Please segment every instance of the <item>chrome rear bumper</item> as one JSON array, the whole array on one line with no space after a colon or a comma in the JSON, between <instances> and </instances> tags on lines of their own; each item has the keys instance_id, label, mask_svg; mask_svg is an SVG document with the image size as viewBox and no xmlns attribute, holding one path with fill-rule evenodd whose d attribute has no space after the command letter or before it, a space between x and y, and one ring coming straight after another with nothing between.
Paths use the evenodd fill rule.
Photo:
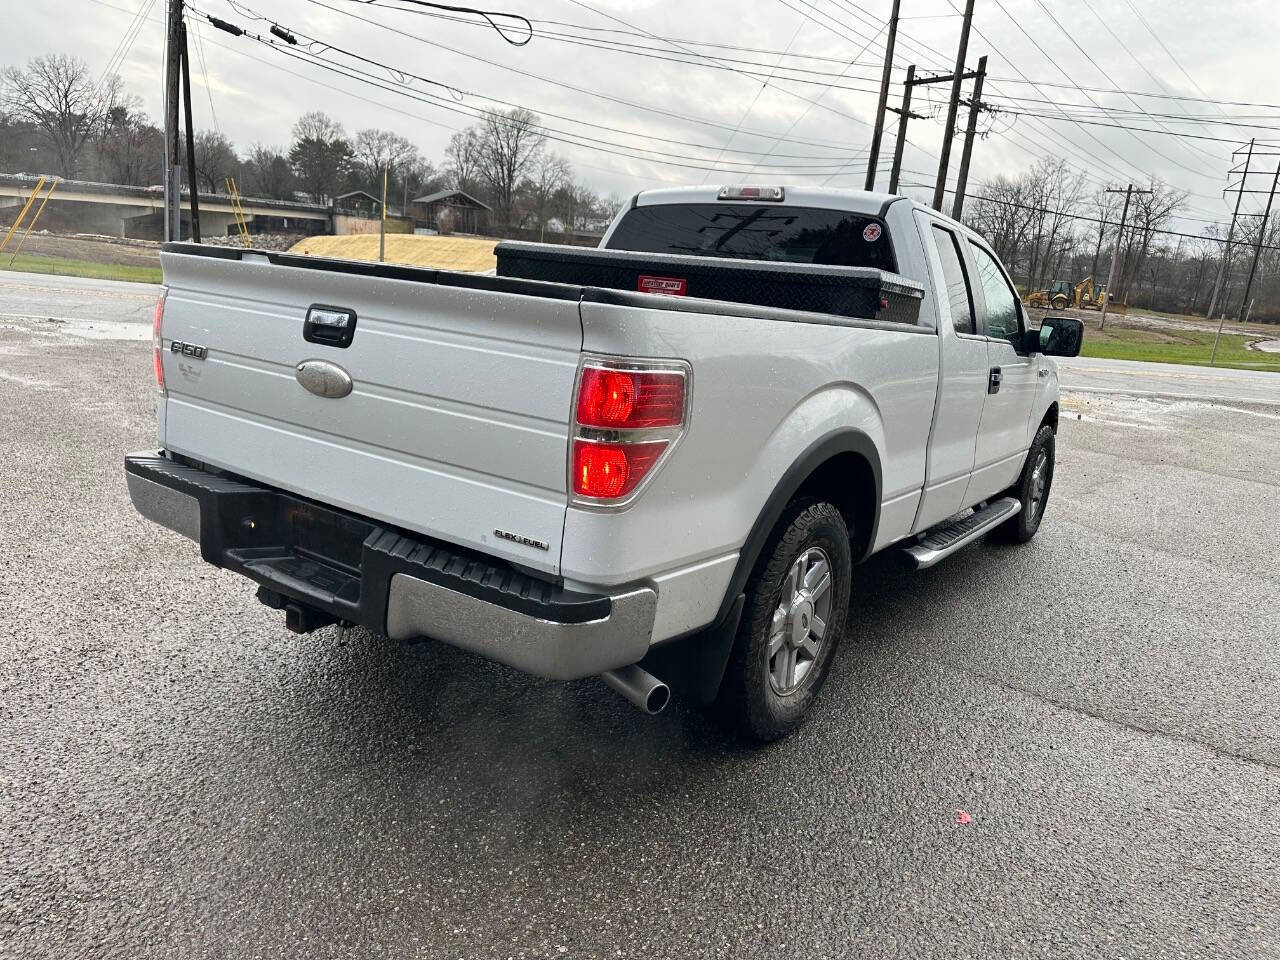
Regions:
<instances>
[{"instance_id":1,"label":"chrome rear bumper","mask_svg":"<svg viewBox=\"0 0 1280 960\"><path fill-rule=\"evenodd\" d=\"M282 598L322 614L317 622L343 621L360 624L399 640L428 636L541 677L568 681L636 663L648 653L658 596L649 586L598 594L577 592L428 538L388 529L374 522L270 488L175 462L151 452L126 457L126 478L131 499L140 514L199 543L204 560L254 579L275 601Z\"/></svg>"}]
</instances>

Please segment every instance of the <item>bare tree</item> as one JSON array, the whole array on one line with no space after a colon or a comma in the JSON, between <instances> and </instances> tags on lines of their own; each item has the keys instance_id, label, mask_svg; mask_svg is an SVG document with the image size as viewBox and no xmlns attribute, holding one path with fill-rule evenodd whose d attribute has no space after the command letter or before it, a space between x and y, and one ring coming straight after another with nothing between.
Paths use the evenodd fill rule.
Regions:
<instances>
[{"instance_id":1,"label":"bare tree","mask_svg":"<svg viewBox=\"0 0 1280 960\"><path fill-rule=\"evenodd\" d=\"M548 221L552 217L554 201L559 193L572 184L572 170L567 160L555 154L542 152L530 164L528 177L521 183L521 192L528 201L528 211L538 229L544 232Z\"/></svg>"},{"instance_id":2,"label":"bare tree","mask_svg":"<svg viewBox=\"0 0 1280 960\"><path fill-rule=\"evenodd\" d=\"M1130 209L1129 228L1126 232L1120 279L1117 285L1118 296L1127 297L1134 279L1141 276L1154 237L1183 205L1187 197L1186 192L1174 188L1159 178L1152 178L1147 193L1134 195Z\"/></svg>"},{"instance_id":3,"label":"bare tree","mask_svg":"<svg viewBox=\"0 0 1280 960\"><path fill-rule=\"evenodd\" d=\"M982 184L981 198L971 205L967 222L990 242L1013 274L1018 275L1018 264L1024 264L1022 274L1028 289L1036 289L1066 267L1079 246L1079 238L1074 229L1075 215L1085 188L1084 176L1072 173L1062 160L1044 158L1016 178L1000 177Z\"/></svg>"},{"instance_id":4,"label":"bare tree","mask_svg":"<svg viewBox=\"0 0 1280 960\"><path fill-rule=\"evenodd\" d=\"M596 192L586 185L568 182L555 198L556 213L563 218L568 233L575 234L586 228L587 221L600 217L601 201Z\"/></svg>"},{"instance_id":5,"label":"bare tree","mask_svg":"<svg viewBox=\"0 0 1280 960\"><path fill-rule=\"evenodd\" d=\"M476 127L470 127L452 135L445 152L445 171L448 184L451 188L470 193L479 192L480 164L482 148L482 143L479 131Z\"/></svg>"},{"instance_id":6,"label":"bare tree","mask_svg":"<svg viewBox=\"0 0 1280 960\"><path fill-rule=\"evenodd\" d=\"M212 193L225 189L225 182L227 178L235 176L240 164L232 142L219 131L205 130L197 133L194 140L196 173L199 189ZM185 157L185 145L182 152ZM185 136L181 142L185 144Z\"/></svg>"},{"instance_id":7,"label":"bare tree","mask_svg":"<svg viewBox=\"0 0 1280 960\"><path fill-rule=\"evenodd\" d=\"M292 199L295 186L295 179L287 157L278 149L255 143L243 163L243 192L249 195L282 200Z\"/></svg>"},{"instance_id":8,"label":"bare tree","mask_svg":"<svg viewBox=\"0 0 1280 960\"><path fill-rule=\"evenodd\" d=\"M353 148L353 160L360 174L362 188L380 197L384 173L392 183L392 195L395 195L394 183L399 180L407 193L407 180L402 177L405 171L421 162L417 147L400 134L387 130L370 128L358 131Z\"/></svg>"},{"instance_id":9,"label":"bare tree","mask_svg":"<svg viewBox=\"0 0 1280 960\"><path fill-rule=\"evenodd\" d=\"M479 161L480 177L490 189L505 224L510 225L513 216L515 192L518 185L526 175L542 150L546 140L537 115L523 108L516 108L503 112L487 113L480 129L481 146Z\"/></svg>"},{"instance_id":10,"label":"bare tree","mask_svg":"<svg viewBox=\"0 0 1280 960\"><path fill-rule=\"evenodd\" d=\"M157 184L163 179L164 135L135 105L135 101L129 101L113 107L105 117L96 143L97 163L96 176L108 182L127 185L144 186Z\"/></svg>"},{"instance_id":11,"label":"bare tree","mask_svg":"<svg viewBox=\"0 0 1280 960\"><path fill-rule=\"evenodd\" d=\"M93 81L87 62L77 57L55 54L31 59L25 68L8 67L0 77L3 89L3 106L12 119L29 124L38 131L55 155L60 173L69 178L76 176L82 154L92 137L101 130L102 123L119 95L120 80L113 76L100 86Z\"/></svg>"},{"instance_id":12,"label":"bare tree","mask_svg":"<svg viewBox=\"0 0 1280 960\"><path fill-rule=\"evenodd\" d=\"M300 187L317 203L323 203L333 196L346 173L351 161L352 151L342 126L321 112L313 112L302 115L293 128L293 143L288 156Z\"/></svg>"},{"instance_id":13,"label":"bare tree","mask_svg":"<svg viewBox=\"0 0 1280 960\"><path fill-rule=\"evenodd\" d=\"M1102 248L1107 236L1115 234L1118 230L1117 224L1120 216L1122 199L1119 194L1109 191L1106 187L1096 191L1092 199L1093 214L1099 222L1091 225L1089 232L1094 242L1094 250L1089 274L1099 279L1100 260Z\"/></svg>"}]
</instances>

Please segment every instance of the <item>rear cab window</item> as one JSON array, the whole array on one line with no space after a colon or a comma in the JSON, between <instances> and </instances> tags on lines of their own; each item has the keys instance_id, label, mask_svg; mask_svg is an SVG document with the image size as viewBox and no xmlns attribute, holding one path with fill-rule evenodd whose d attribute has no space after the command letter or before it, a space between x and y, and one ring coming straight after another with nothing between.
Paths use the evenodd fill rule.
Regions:
<instances>
[{"instance_id":1,"label":"rear cab window","mask_svg":"<svg viewBox=\"0 0 1280 960\"><path fill-rule=\"evenodd\" d=\"M850 212L767 203L719 203L642 205L626 213L610 237L608 249L638 252L880 269L890 273L898 270L887 227L878 217Z\"/></svg>"},{"instance_id":2,"label":"rear cab window","mask_svg":"<svg viewBox=\"0 0 1280 960\"><path fill-rule=\"evenodd\" d=\"M933 224L932 233L942 268L946 299L949 305L955 333L972 335L976 333L974 305L966 269L960 251L958 238L949 229Z\"/></svg>"}]
</instances>

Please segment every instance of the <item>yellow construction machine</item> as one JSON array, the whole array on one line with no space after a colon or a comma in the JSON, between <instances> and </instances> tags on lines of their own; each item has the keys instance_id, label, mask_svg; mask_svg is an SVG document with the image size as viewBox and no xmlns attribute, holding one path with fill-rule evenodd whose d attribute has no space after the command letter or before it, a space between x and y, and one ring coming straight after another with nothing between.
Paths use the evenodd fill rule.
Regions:
<instances>
[{"instance_id":1,"label":"yellow construction machine","mask_svg":"<svg viewBox=\"0 0 1280 960\"><path fill-rule=\"evenodd\" d=\"M1096 287L1091 276L1072 286L1067 280L1053 280L1048 289L1034 291L1029 294L1026 301L1027 306L1047 309L1062 310L1072 307L1076 309L1101 310L1107 299L1106 287L1100 286Z\"/></svg>"},{"instance_id":2,"label":"yellow construction machine","mask_svg":"<svg viewBox=\"0 0 1280 960\"><path fill-rule=\"evenodd\" d=\"M1095 288L1094 278L1091 275L1073 287L1073 304L1076 309L1099 310L1107 303L1108 295L1105 286L1100 285ZM1055 309L1061 309L1055 305Z\"/></svg>"},{"instance_id":3,"label":"yellow construction machine","mask_svg":"<svg viewBox=\"0 0 1280 960\"><path fill-rule=\"evenodd\" d=\"M1053 280L1048 288L1031 292L1026 299L1027 306L1048 309L1062 310L1071 304L1073 297L1072 288L1066 280Z\"/></svg>"}]
</instances>

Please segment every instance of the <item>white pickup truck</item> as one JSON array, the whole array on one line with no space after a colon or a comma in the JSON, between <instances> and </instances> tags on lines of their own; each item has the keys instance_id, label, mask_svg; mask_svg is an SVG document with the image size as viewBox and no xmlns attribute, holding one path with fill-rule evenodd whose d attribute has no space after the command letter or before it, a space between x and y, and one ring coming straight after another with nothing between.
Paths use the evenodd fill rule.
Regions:
<instances>
[{"instance_id":1,"label":"white pickup truck","mask_svg":"<svg viewBox=\"0 0 1280 960\"><path fill-rule=\"evenodd\" d=\"M259 597L299 632L334 623L360 624L396 639L436 638L542 677L565 680L597 674L646 711L662 709L672 688L724 705L750 736L772 740L796 726L816 698L843 632L856 563L894 545L924 568L987 532L1026 542L1040 526L1053 475L1059 380L1049 355L1077 355L1084 331L1079 320L1055 316L1033 332L1008 276L986 243L970 230L905 197L806 187L728 187L644 191L616 218L598 250L501 242L496 277L184 244L166 245L154 334L159 450L126 457L127 489L141 514L198 542L204 560L256 580Z\"/></svg>"}]
</instances>

